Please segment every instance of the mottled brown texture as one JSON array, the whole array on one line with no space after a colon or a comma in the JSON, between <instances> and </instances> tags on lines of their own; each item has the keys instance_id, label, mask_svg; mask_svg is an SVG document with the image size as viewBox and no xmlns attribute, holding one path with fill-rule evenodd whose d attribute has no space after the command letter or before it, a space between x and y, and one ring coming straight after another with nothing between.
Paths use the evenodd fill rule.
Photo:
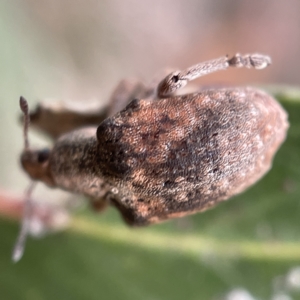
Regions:
<instances>
[{"instance_id":1,"label":"mottled brown texture","mask_svg":"<svg viewBox=\"0 0 300 300\"><path fill-rule=\"evenodd\" d=\"M105 120L97 129L98 142L98 160L99 172L118 189L118 207L131 224L145 224L155 222L204 210L243 191L263 176L270 168L274 154L284 139L288 125L286 113L276 101L264 92L250 88L235 88L229 89L210 90L199 93L165 99L153 102L142 100L134 100L122 111L113 117Z\"/></svg>"},{"instance_id":2,"label":"mottled brown texture","mask_svg":"<svg viewBox=\"0 0 300 300\"><path fill-rule=\"evenodd\" d=\"M103 198L107 191L106 182L105 178L99 172L99 168L97 164L98 148L96 137L96 127L87 127L74 131L59 138L55 144L49 162L49 168L57 186L70 191L87 195L95 199L99 199Z\"/></svg>"},{"instance_id":3,"label":"mottled brown texture","mask_svg":"<svg viewBox=\"0 0 300 300\"><path fill-rule=\"evenodd\" d=\"M148 87L139 82L121 82L113 93L110 106L99 112L99 116L102 121L98 128L94 126L84 127L66 133L57 139L51 151L25 149L21 157L23 167L32 179L42 181L50 186L89 196L95 209L101 210L108 204L112 204L119 210L126 221L132 225L145 225L205 210L243 191L257 181L270 169L274 155L285 138L288 126L287 115L280 105L270 96L262 91L252 88L203 89L198 93L176 96L177 89L196 77L230 67L253 67L257 69L263 68L270 64L270 57L261 54L237 55L229 59L225 57L195 65L185 70L171 73L158 84ZM56 135L61 135L68 126L91 125L90 118L83 114L71 112L76 122L68 125L68 119L61 116L71 113L67 110L62 110L56 117L52 124L48 118L45 124L41 120L34 124L53 136L53 127ZM119 112L119 107L123 107L128 104L125 108Z\"/></svg>"},{"instance_id":4,"label":"mottled brown texture","mask_svg":"<svg viewBox=\"0 0 300 300\"><path fill-rule=\"evenodd\" d=\"M139 225L147 224L204 210L244 190L264 175L271 165L274 154L284 139L287 126L286 114L274 99L261 91L250 88L237 88L202 91L204 92L154 101L146 100L133 100L124 110L112 117L105 120L97 129L97 141L95 127L83 128L62 136L55 144L48 163L51 176L54 180L56 186L77 193L82 193L94 199L105 199L109 193L111 200L130 224Z\"/></svg>"}]
</instances>

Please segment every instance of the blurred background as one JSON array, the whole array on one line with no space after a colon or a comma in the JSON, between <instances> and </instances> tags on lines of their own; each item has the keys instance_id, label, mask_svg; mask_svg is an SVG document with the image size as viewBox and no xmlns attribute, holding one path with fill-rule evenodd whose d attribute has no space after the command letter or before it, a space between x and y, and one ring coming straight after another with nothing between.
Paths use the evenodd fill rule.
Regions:
<instances>
[{"instance_id":1,"label":"blurred background","mask_svg":"<svg viewBox=\"0 0 300 300\"><path fill-rule=\"evenodd\" d=\"M19 167L19 155L23 146L22 129L18 121L19 112L18 99L21 94L28 99L31 109L39 101L47 98L74 103L90 103L95 100L105 104L116 84L124 77L138 77L148 82L162 69L167 67L184 68L196 63L228 54L258 52L271 55L273 63L268 69L260 71L239 69L216 73L201 78L198 83L203 85L217 83L232 85L272 85L299 86L300 54L300 2L296 0L257 0L249 1L227 0L155 0L65 1L1 0L0 5L0 134L1 138L0 173L1 199L6 199L5 194L21 197L29 181ZM294 113L295 131L289 146L283 149L274 172L247 193L213 211L131 233L120 220L116 212L110 211L103 217L83 212L84 220L93 220L92 229L85 223L73 222L69 232L47 237L42 241L30 241L25 258L16 266L10 262L10 248L18 232L17 224L3 219L1 225L3 248L0 254L0 294L6 295L3 299L128 299L230 299L234 300L269 299L283 300L300 299L300 268L299 221L300 212L297 181L300 177L297 165L299 158L298 128L296 123L298 110L297 101L287 101L286 108ZM40 200L58 202L71 197L40 187L34 196ZM174 251L159 238L172 242L172 237L178 234L183 238L188 234L191 240L174 245ZM30 131L30 137L35 145L42 146L50 142ZM267 249L275 250L270 240L283 247L275 256L269 255ZM192 246L194 238L204 237L199 244L199 254ZM106 228L97 235L90 232ZM222 254L223 238L226 251ZM150 238L140 240L141 234ZM239 244L236 257L234 247ZM118 234L129 239L124 241Z\"/></svg>"}]
</instances>

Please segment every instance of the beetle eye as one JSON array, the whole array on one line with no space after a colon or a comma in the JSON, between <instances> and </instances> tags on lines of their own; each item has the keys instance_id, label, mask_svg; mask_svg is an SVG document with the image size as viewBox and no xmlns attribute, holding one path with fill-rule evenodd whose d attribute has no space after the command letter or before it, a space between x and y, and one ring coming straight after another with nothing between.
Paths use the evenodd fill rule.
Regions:
<instances>
[{"instance_id":1,"label":"beetle eye","mask_svg":"<svg viewBox=\"0 0 300 300\"><path fill-rule=\"evenodd\" d=\"M175 84L176 83L179 81L179 75L174 75L172 76L172 80Z\"/></svg>"},{"instance_id":2,"label":"beetle eye","mask_svg":"<svg viewBox=\"0 0 300 300\"><path fill-rule=\"evenodd\" d=\"M38 160L39 163L43 163L49 159L50 154L50 150L48 149L44 149L40 151L39 151L37 160Z\"/></svg>"}]
</instances>

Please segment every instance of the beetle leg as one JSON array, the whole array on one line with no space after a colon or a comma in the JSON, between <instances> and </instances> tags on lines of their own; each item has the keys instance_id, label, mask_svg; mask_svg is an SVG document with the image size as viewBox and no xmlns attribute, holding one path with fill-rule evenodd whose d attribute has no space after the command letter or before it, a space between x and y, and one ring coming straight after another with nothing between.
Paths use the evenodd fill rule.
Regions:
<instances>
[{"instance_id":1,"label":"beetle leg","mask_svg":"<svg viewBox=\"0 0 300 300\"><path fill-rule=\"evenodd\" d=\"M85 126L98 126L103 120L119 111L127 105L132 99L147 97L149 92L145 86L140 82L136 80L122 80L117 86L113 92L108 105L104 107L100 102L95 108L95 105L80 107L72 106L68 105L64 102L56 101L49 102L49 101L42 102L38 104L35 110L30 113L30 121L31 125L54 139L58 138L62 134L67 133L75 129Z\"/></svg>"},{"instance_id":2,"label":"beetle leg","mask_svg":"<svg viewBox=\"0 0 300 300\"><path fill-rule=\"evenodd\" d=\"M83 126L92 125L99 125L107 116L107 108L103 108L103 105L95 108L95 106L88 108L82 109L68 106L62 102L55 101L51 102L42 102L38 104L35 110L30 113L30 122L32 126L48 135L49 136L54 139L58 138L61 135Z\"/></svg>"},{"instance_id":3,"label":"beetle leg","mask_svg":"<svg viewBox=\"0 0 300 300\"><path fill-rule=\"evenodd\" d=\"M171 73L160 82L157 89L157 96L160 98L166 98L172 95L179 89L183 87L190 81L202 76L221 70L225 70L231 67L238 67L236 68L244 67L249 68L262 69L268 66L271 62L270 57L265 55L259 54L251 54L243 55L237 54L231 58L227 56L200 63L188 68L188 69L181 71L176 71Z\"/></svg>"}]
</instances>

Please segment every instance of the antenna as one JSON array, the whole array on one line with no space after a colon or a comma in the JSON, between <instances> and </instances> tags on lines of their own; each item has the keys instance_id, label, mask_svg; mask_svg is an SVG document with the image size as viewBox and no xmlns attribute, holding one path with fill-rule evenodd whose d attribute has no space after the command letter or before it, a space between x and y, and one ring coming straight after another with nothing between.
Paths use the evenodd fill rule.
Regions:
<instances>
[{"instance_id":1,"label":"antenna","mask_svg":"<svg viewBox=\"0 0 300 300\"><path fill-rule=\"evenodd\" d=\"M20 100L20 107L24 115L24 123L23 127L24 133L24 144L25 150L28 150L29 148L28 132L28 128L30 123L30 119L29 112L28 104L27 100L23 97L21 95Z\"/></svg>"},{"instance_id":2,"label":"antenna","mask_svg":"<svg viewBox=\"0 0 300 300\"><path fill-rule=\"evenodd\" d=\"M31 195L33 190L36 185L36 182L32 181L29 186L25 194L23 214L21 226L20 231L13 249L12 258L13 262L18 262L21 258L24 252L26 240L30 229L30 222L32 210L32 206ZM19 102L21 110L24 114L23 125L24 145L25 151L29 150L28 129L30 122L29 109L27 100L21 96Z\"/></svg>"},{"instance_id":3,"label":"antenna","mask_svg":"<svg viewBox=\"0 0 300 300\"><path fill-rule=\"evenodd\" d=\"M29 186L26 192L25 197L24 205L22 222L21 224L21 228L14 247L13 250L12 255L12 259L14 262L18 262L22 257L24 252L26 240L29 232L30 230L30 224L32 209L32 205L31 196L32 192L36 185L36 181L32 181Z\"/></svg>"}]
</instances>

